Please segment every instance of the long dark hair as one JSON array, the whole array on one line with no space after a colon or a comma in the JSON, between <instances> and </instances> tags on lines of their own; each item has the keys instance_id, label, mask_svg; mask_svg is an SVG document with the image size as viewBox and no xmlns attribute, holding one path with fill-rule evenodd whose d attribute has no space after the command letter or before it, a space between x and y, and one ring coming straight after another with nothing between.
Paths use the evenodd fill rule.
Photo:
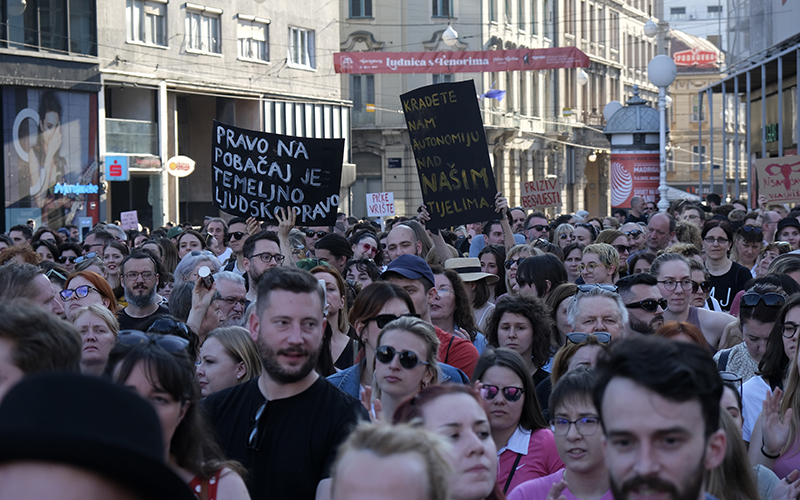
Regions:
<instances>
[{"instance_id":1,"label":"long dark hair","mask_svg":"<svg viewBox=\"0 0 800 500\"><path fill-rule=\"evenodd\" d=\"M486 348L481 355L473 373L473 380L480 380L489 368L498 367L507 368L516 374L522 382L523 386L525 401L519 423L524 428L533 432L548 427L536 394L535 386L522 357L515 351L505 348Z\"/></svg>"},{"instance_id":2,"label":"long dark hair","mask_svg":"<svg viewBox=\"0 0 800 500\"><path fill-rule=\"evenodd\" d=\"M496 261L499 279L495 286L495 299L507 293L507 289L505 283L505 269L504 265L506 256L506 251L504 246L500 245L486 245L478 254L479 259L485 254L489 253L493 255Z\"/></svg>"},{"instance_id":3,"label":"long dark hair","mask_svg":"<svg viewBox=\"0 0 800 500\"><path fill-rule=\"evenodd\" d=\"M782 337L782 330L781 326L784 322L787 314L792 309L800 306L800 295L792 295L786 302L779 312L774 325L770 333L764 355L759 363L758 374L762 376L772 389L779 387L783 388L783 379L791 361L785 353Z\"/></svg>"},{"instance_id":4,"label":"long dark hair","mask_svg":"<svg viewBox=\"0 0 800 500\"><path fill-rule=\"evenodd\" d=\"M444 269L440 266L435 266L431 267L434 275L444 275L449 281L453 289L455 301L454 322L458 327L463 329L469 334L471 341L474 341L478 328L474 318L472 307L464 284L457 271L450 269Z\"/></svg>"},{"instance_id":5,"label":"long dark hair","mask_svg":"<svg viewBox=\"0 0 800 500\"><path fill-rule=\"evenodd\" d=\"M164 390L176 401L188 405L185 415L178 425L168 446L170 454L178 465L190 472L205 479L212 477L220 468L229 467L241 475L245 471L239 463L226 460L225 456L213 435L199 407L200 391L196 379L194 359L185 350L169 353L154 343L136 345L129 349L117 366L114 378L117 383L124 384L137 364L142 363L144 372L152 385Z\"/></svg>"}]
</instances>

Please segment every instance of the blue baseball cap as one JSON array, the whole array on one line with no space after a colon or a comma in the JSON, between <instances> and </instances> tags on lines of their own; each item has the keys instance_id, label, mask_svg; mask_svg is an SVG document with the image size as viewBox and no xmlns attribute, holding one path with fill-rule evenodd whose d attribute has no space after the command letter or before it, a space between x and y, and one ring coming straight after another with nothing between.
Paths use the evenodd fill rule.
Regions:
<instances>
[{"instance_id":1,"label":"blue baseball cap","mask_svg":"<svg viewBox=\"0 0 800 500\"><path fill-rule=\"evenodd\" d=\"M388 274L395 273L407 279L416 280L424 277L430 281L431 285L435 285L435 279L430 267L425 260L416 255L404 254L391 261L381 276L385 280Z\"/></svg>"}]
</instances>

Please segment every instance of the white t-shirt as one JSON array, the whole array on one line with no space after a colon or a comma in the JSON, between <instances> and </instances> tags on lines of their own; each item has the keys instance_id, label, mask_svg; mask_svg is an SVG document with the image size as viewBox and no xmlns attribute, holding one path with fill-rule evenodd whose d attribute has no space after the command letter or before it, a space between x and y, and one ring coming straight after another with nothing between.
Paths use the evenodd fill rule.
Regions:
<instances>
[{"instance_id":1,"label":"white t-shirt","mask_svg":"<svg viewBox=\"0 0 800 500\"><path fill-rule=\"evenodd\" d=\"M749 442L755 423L761 412L763 402L770 390L769 386L761 376L754 376L742 385L742 400L743 409L742 413L744 421L743 428L743 440Z\"/></svg>"}]
</instances>

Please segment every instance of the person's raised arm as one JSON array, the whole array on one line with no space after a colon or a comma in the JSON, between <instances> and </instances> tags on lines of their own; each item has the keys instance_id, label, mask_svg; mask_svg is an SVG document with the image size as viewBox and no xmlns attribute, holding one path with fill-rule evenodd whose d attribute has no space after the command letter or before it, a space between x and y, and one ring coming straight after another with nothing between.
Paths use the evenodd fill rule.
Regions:
<instances>
[{"instance_id":1,"label":"person's raised arm","mask_svg":"<svg viewBox=\"0 0 800 500\"><path fill-rule=\"evenodd\" d=\"M790 432L790 423L793 416L793 410L789 407L781 419L780 411L783 392L779 387L767 394L762 404L762 411L753 428L748 455L751 465L760 464L772 470L776 460L780 457L782 449L788 440Z\"/></svg>"},{"instance_id":2,"label":"person's raised arm","mask_svg":"<svg viewBox=\"0 0 800 500\"><path fill-rule=\"evenodd\" d=\"M280 244L280 251L284 258L284 262L292 263L292 247L289 238L289 234L294 226L296 219L296 214L294 210L290 208L288 211L280 207L275 215L279 222L278 229L278 236Z\"/></svg>"},{"instance_id":3,"label":"person's raised arm","mask_svg":"<svg viewBox=\"0 0 800 500\"><path fill-rule=\"evenodd\" d=\"M201 326L206 313L212 302L216 293L216 283L212 282L211 288L207 288L204 283L203 278L198 278L192 292L192 303L190 312L186 324L190 329L198 335L200 341L198 345L201 345L205 339L205 332L201 332Z\"/></svg>"},{"instance_id":4,"label":"person's raised arm","mask_svg":"<svg viewBox=\"0 0 800 500\"><path fill-rule=\"evenodd\" d=\"M513 232L508 219L508 201L502 194L502 192L498 192L495 197L495 209L500 215L499 219L504 235L504 245L507 251L511 249L516 244Z\"/></svg>"},{"instance_id":5,"label":"person's raised arm","mask_svg":"<svg viewBox=\"0 0 800 500\"><path fill-rule=\"evenodd\" d=\"M423 203L418 209L418 219L426 228L433 241L436 252L444 266L445 261L453 257L449 250L440 230L436 229L431 230L427 228L427 224L431 219L430 215Z\"/></svg>"}]
</instances>

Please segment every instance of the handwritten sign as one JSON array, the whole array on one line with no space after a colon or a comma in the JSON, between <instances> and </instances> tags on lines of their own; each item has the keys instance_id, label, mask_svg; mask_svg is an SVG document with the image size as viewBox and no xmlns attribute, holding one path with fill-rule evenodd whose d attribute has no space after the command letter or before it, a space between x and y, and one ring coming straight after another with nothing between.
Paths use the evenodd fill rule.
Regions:
<instances>
[{"instance_id":1,"label":"handwritten sign","mask_svg":"<svg viewBox=\"0 0 800 500\"><path fill-rule=\"evenodd\" d=\"M297 215L297 225L335 225L339 197L344 146L344 139L315 139L274 134L240 128L224 124L215 120L213 124L212 141L212 178L213 200L215 206L232 215L243 217L254 217L260 220L276 221L276 213L281 208L292 208Z\"/></svg>"},{"instance_id":2,"label":"handwritten sign","mask_svg":"<svg viewBox=\"0 0 800 500\"><path fill-rule=\"evenodd\" d=\"M755 164L758 180L759 194L767 197L767 203L777 203L800 202L800 156L795 155L776 158L768 158L757 160Z\"/></svg>"},{"instance_id":3,"label":"handwritten sign","mask_svg":"<svg viewBox=\"0 0 800 500\"><path fill-rule=\"evenodd\" d=\"M494 207L494 198L497 192L495 180L490 160L474 84L470 81L432 85L413 90L400 96L418 171L424 202L431 217L430 226L434 228L444 228L466 223L498 219Z\"/></svg>"},{"instance_id":4,"label":"handwritten sign","mask_svg":"<svg viewBox=\"0 0 800 500\"><path fill-rule=\"evenodd\" d=\"M370 193L366 194L368 215L370 217L379 217L395 215L394 199L393 192L385 192L383 193Z\"/></svg>"},{"instance_id":5,"label":"handwritten sign","mask_svg":"<svg viewBox=\"0 0 800 500\"><path fill-rule=\"evenodd\" d=\"M120 225L123 230L137 230L139 222L138 221L138 212L135 210L131 211L123 212L120 213Z\"/></svg>"},{"instance_id":6,"label":"handwritten sign","mask_svg":"<svg viewBox=\"0 0 800 500\"><path fill-rule=\"evenodd\" d=\"M561 203L560 191L557 186L557 179L547 179L528 182L523 182L521 186L522 202L523 208L532 208L556 206Z\"/></svg>"}]
</instances>

